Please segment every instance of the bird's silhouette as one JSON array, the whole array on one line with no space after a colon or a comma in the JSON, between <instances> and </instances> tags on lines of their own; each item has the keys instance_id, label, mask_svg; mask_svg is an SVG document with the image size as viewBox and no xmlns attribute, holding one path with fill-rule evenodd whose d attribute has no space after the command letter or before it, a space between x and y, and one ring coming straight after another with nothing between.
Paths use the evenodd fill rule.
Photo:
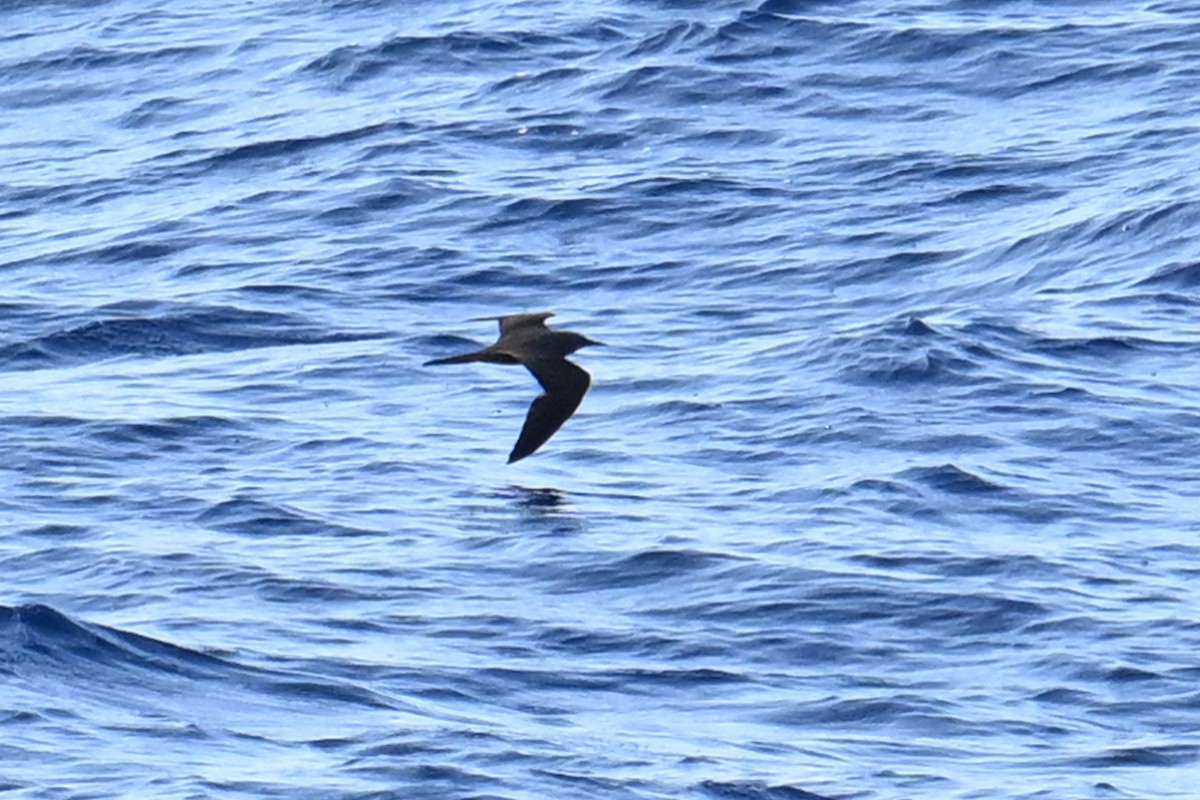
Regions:
<instances>
[{"instance_id":1,"label":"bird's silhouette","mask_svg":"<svg viewBox=\"0 0 1200 800\"><path fill-rule=\"evenodd\" d=\"M495 320L499 322L500 336L495 343L476 352L428 361L424 366L476 362L525 365L545 391L535 399L530 407L522 430L508 460L510 464L531 455L547 441L577 409L591 382L589 373L565 358L584 346L604 344L574 332L550 329L544 321L554 315L553 311L478 318L474 321Z\"/></svg>"}]
</instances>

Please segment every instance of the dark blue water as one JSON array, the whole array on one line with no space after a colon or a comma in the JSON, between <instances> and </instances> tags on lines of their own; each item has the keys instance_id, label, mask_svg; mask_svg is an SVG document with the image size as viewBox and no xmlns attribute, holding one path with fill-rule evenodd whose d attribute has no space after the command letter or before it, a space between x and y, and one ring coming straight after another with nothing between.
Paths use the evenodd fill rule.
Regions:
<instances>
[{"instance_id":1,"label":"dark blue water","mask_svg":"<svg viewBox=\"0 0 1200 800\"><path fill-rule=\"evenodd\" d=\"M328 3L3 3L0 60L0 793L4 798L365 798L803 800L838 798L1194 798L1200 766L1200 176L1200 4L1153 3L615 2ZM519 367L419 365L493 339L495 326L472 317L538 309L609 346L577 354L595 382L579 413L533 458L504 465L537 384Z\"/></svg>"}]
</instances>

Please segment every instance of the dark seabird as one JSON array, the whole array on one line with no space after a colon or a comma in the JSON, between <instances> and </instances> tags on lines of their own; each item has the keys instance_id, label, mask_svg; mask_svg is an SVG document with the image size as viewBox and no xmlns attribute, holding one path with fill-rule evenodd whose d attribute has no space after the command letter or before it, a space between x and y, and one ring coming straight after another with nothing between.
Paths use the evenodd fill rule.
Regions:
<instances>
[{"instance_id":1,"label":"dark seabird","mask_svg":"<svg viewBox=\"0 0 1200 800\"><path fill-rule=\"evenodd\" d=\"M519 437L508 459L510 464L531 455L553 435L576 410L590 385L590 374L565 358L584 346L604 344L574 332L550 329L545 324L545 320L554 315L553 311L478 318L474 321L499 320L500 337L495 343L476 352L428 361L425 366L433 365L478 362L525 365L545 391L532 402Z\"/></svg>"}]
</instances>

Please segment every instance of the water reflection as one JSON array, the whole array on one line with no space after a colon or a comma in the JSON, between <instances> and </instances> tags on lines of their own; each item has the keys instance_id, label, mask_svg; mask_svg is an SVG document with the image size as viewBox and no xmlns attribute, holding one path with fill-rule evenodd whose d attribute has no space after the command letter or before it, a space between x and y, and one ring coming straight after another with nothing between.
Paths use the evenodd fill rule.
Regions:
<instances>
[{"instance_id":1,"label":"water reflection","mask_svg":"<svg viewBox=\"0 0 1200 800\"><path fill-rule=\"evenodd\" d=\"M568 511L570 507L569 497L566 493L554 488L539 488L511 485L504 490L503 494L513 500L516 505L529 510L539 512L559 512Z\"/></svg>"}]
</instances>

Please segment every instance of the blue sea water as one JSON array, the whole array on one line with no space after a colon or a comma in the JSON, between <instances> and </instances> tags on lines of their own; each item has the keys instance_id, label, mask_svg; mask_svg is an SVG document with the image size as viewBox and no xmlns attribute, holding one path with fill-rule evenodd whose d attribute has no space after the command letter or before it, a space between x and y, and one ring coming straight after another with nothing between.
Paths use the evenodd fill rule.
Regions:
<instances>
[{"instance_id":1,"label":"blue sea water","mask_svg":"<svg viewBox=\"0 0 1200 800\"><path fill-rule=\"evenodd\" d=\"M1200 770L1200 34L1200 4L748 0L628 2L61 2L0 3L0 798L365 798L803 800L830 798L1194 798ZM609 346L576 354L595 382L580 411L535 457L504 465L537 384L519 367L419 365L493 340L495 325L470 318L537 309Z\"/></svg>"}]
</instances>

